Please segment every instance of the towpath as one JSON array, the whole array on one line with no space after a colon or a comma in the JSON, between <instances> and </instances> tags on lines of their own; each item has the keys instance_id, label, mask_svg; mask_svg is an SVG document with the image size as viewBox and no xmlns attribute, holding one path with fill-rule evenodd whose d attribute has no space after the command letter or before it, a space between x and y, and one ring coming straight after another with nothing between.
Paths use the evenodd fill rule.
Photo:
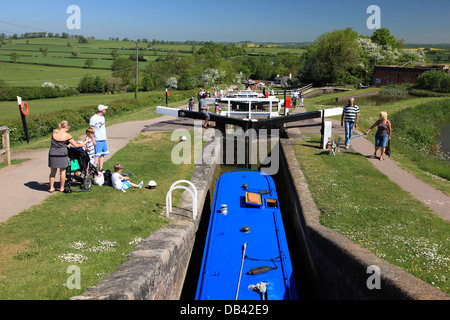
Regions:
<instances>
[{"instance_id":1,"label":"towpath","mask_svg":"<svg viewBox=\"0 0 450 320\"><path fill-rule=\"evenodd\" d=\"M11 159L31 159L18 164L5 167L0 170L0 183L2 191L0 193L0 222L5 221L11 217L42 202L42 201L52 194L48 193L49 185L48 149L40 149L26 151L19 153L12 152ZM123 147L132 139L138 135L146 127L156 123L174 119L170 116L162 116L149 120L128 122L107 126L108 145L110 153L106 160ZM57 175L55 188L59 187L59 178Z\"/></svg>"},{"instance_id":2,"label":"towpath","mask_svg":"<svg viewBox=\"0 0 450 320\"><path fill-rule=\"evenodd\" d=\"M408 192L431 209L445 220L450 221L450 197L441 191L433 187L419 179L401 167L393 160L389 157L385 156L383 161L371 157L374 152L374 146L370 141L363 137L352 139L350 143L350 151L356 151L367 157L370 162L381 172L387 176L391 180L403 189ZM287 127L298 127L302 133L311 133L320 134L320 119L310 119L312 120L301 121L287 124ZM344 129L340 124L339 120L331 119L332 123L332 133L344 137ZM292 113L307 112L304 108L297 107ZM352 136L363 134L356 131Z\"/></svg>"}]
</instances>

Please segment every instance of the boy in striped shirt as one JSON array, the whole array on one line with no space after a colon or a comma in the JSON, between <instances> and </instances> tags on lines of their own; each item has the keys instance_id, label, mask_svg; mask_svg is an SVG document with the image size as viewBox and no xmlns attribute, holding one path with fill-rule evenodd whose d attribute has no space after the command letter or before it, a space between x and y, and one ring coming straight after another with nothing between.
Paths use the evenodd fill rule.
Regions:
<instances>
[{"instance_id":1,"label":"boy in striped shirt","mask_svg":"<svg viewBox=\"0 0 450 320\"><path fill-rule=\"evenodd\" d=\"M96 142L94 136L95 131L90 125L86 130L86 137L84 141L85 143L85 148L90 159L90 163L94 166L95 166L95 159L94 161L95 155L95 148Z\"/></svg>"},{"instance_id":2,"label":"boy in striped shirt","mask_svg":"<svg viewBox=\"0 0 450 320\"><path fill-rule=\"evenodd\" d=\"M356 128L358 123L360 110L358 106L354 104L354 99L355 98L351 97L348 102L350 102L348 104L344 106L342 115L341 116L341 126L345 126L345 148L349 150L349 141L352 135L353 130L354 126Z\"/></svg>"}]
</instances>

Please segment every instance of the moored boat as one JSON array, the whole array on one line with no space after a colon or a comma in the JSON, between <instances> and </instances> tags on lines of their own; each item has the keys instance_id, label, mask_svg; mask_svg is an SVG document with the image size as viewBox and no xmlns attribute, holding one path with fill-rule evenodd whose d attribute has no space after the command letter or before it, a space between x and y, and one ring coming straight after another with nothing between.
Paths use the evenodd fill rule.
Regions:
<instances>
[{"instance_id":1,"label":"moored boat","mask_svg":"<svg viewBox=\"0 0 450 320\"><path fill-rule=\"evenodd\" d=\"M283 223L278 197L273 179L268 175L252 169L238 169L223 174L216 183L214 198L196 294L196 300L296 300L298 297L289 250Z\"/></svg>"}]
</instances>

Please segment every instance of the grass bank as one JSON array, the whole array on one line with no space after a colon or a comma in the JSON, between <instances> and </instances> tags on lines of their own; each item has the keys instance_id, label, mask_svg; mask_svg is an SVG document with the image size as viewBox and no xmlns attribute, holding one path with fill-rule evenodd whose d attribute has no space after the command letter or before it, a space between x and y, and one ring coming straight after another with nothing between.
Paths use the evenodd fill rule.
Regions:
<instances>
[{"instance_id":1,"label":"grass bank","mask_svg":"<svg viewBox=\"0 0 450 320\"><path fill-rule=\"evenodd\" d=\"M297 158L304 173L315 202L322 214L320 218L322 224L340 233L384 260L403 269L446 293L450 293L450 249L449 244L450 224L433 214L429 209L382 174L363 156L357 153L338 153L335 158L317 147L320 142L320 135L303 135L304 140L294 146Z\"/></svg>"},{"instance_id":2,"label":"grass bank","mask_svg":"<svg viewBox=\"0 0 450 320\"><path fill-rule=\"evenodd\" d=\"M415 107L402 110L394 114L391 118L392 123L396 123L396 131L393 140L399 152L405 155L420 169L428 173L433 176L449 181L450 179L450 164L448 155L441 151L440 146L440 126L450 124L450 99L421 104Z\"/></svg>"},{"instance_id":3,"label":"grass bank","mask_svg":"<svg viewBox=\"0 0 450 320\"><path fill-rule=\"evenodd\" d=\"M93 186L92 192L66 194L58 193L47 198L43 203L21 213L0 224L0 299L41 300L67 299L72 296L81 294L88 288L96 284L105 276L115 271L120 264L124 262L128 253L144 238L169 222L161 214L165 205L166 192L173 182L180 179L190 179L194 165L175 165L171 160L171 151L176 143L170 140L171 132L153 132L142 134L112 156L105 164L105 169L112 169L114 164L118 162L123 164L125 172L132 172L131 179L136 182L154 180L159 184L155 191L144 189L130 189L125 193L110 187ZM80 267L81 289L71 289L67 286L68 278L73 274L67 272L70 266ZM181 193L174 193L174 204L179 200Z\"/></svg>"},{"instance_id":4,"label":"grass bank","mask_svg":"<svg viewBox=\"0 0 450 320\"><path fill-rule=\"evenodd\" d=\"M418 98L417 97L398 101L380 106L374 107L369 107L361 106L361 118L359 122L359 130L363 132L367 131L374 122L379 119L379 112L386 111L391 122L393 131L392 135L391 146L392 152L391 156L399 165L413 174L417 177L438 189L448 194L450 189L448 158L441 154L437 145L439 140L438 131L439 126L445 123L448 123L450 115L448 111L450 103L449 98ZM374 133L367 138L374 143Z\"/></svg>"}]
</instances>

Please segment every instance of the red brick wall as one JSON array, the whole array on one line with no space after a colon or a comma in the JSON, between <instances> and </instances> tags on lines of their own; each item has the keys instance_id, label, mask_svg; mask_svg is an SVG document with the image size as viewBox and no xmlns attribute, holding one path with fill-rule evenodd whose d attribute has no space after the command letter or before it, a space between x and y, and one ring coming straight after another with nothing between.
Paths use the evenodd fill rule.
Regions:
<instances>
[{"instance_id":1,"label":"red brick wall","mask_svg":"<svg viewBox=\"0 0 450 320\"><path fill-rule=\"evenodd\" d=\"M405 70L400 70L403 68L384 68L382 69L376 70L373 79L373 85L377 87L384 86L391 84L399 84L408 83L415 84L419 75L428 70L422 69L405 68Z\"/></svg>"},{"instance_id":2,"label":"red brick wall","mask_svg":"<svg viewBox=\"0 0 450 320\"><path fill-rule=\"evenodd\" d=\"M382 86L408 83L413 84L417 83L417 79L419 75L426 71L433 70L442 70L446 67L437 67L437 66L426 68L405 68L394 66L376 66L374 74L372 81L373 86L378 87Z\"/></svg>"}]
</instances>

